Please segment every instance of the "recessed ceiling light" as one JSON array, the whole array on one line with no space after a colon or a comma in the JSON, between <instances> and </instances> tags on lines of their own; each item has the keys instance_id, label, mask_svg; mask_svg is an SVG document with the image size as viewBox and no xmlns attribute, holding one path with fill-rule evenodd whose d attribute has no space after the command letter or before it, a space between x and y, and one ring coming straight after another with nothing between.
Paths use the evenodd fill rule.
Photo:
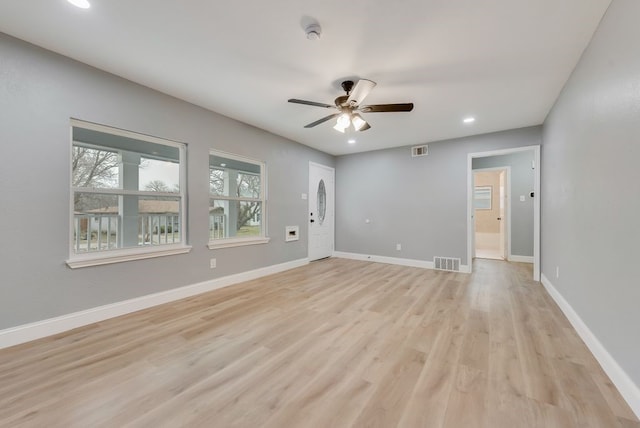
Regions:
<instances>
[{"instance_id":1,"label":"recessed ceiling light","mask_svg":"<svg viewBox=\"0 0 640 428\"><path fill-rule=\"evenodd\" d=\"M356 140L354 139L349 139L348 142L350 144L355 144L356 142Z\"/></svg>"},{"instance_id":2,"label":"recessed ceiling light","mask_svg":"<svg viewBox=\"0 0 640 428\"><path fill-rule=\"evenodd\" d=\"M226 167L226 163L221 163L220 166L222 167Z\"/></svg>"},{"instance_id":3,"label":"recessed ceiling light","mask_svg":"<svg viewBox=\"0 0 640 428\"><path fill-rule=\"evenodd\" d=\"M88 0L66 0L70 3L79 8L86 9L90 8L90 4Z\"/></svg>"},{"instance_id":4,"label":"recessed ceiling light","mask_svg":"<svg viewBox=\"0 0 640 428\"><path fill-rule=\"evenodd\" d=\"M464 119L463 122L467 124L472 123L476 120L475 119L474 117L468 117Z\"/></svg>"}]
</instances>

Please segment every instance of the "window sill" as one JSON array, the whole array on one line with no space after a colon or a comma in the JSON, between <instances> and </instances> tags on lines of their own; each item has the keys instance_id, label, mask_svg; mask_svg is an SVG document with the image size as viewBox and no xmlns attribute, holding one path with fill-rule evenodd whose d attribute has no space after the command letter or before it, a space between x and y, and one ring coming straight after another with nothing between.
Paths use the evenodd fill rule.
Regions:
<instances>
[{"instance_id":1,"label":"window sill","mask_svg":"<svg viewBox=\"0 0 640 428\"><path fill-rule=\"evenodd\" d=\"M66 262L67 266L73 269L94 266L123 262L187 253L191 251L191 246L179 245L172 245L168 246L147 248L135 248L105 251L98 253L75 255Z\"/></svg>"},{"instance_id":2,"label":"window sill","mask_svg":"<svg viewBox=\"0 0 640 428\"><path fill-rule=\"evenodd\" d=\"M208 247L210 249L215 249L235 247L242 246L264 244L268 243L271 239L268 237L257 237L255 238L233 238L221 239L209 242Z\"/></svg>"}]
</instances>

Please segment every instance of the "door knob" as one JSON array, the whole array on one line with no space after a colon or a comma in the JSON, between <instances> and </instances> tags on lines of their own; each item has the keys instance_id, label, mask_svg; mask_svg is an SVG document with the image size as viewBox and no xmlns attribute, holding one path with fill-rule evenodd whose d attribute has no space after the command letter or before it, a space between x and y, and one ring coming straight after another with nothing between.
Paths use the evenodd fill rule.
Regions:
<instances>
[{"instance_id":1,"label":"door knob","mask_svg":"<svg viewBox=\"0 0 640 428\"><path fill-rule=\"evenodd\" d=\"M314 223L314 219L310 219L310 223Z\"/></svg>"},{"instance_id":2,"label":"door knob","mask_svg":"<svg viewBox=\"0 0 640 428\"><path fill-rule=\"evenodd\" d=\"M502 220L501 217L497 217L497 220Z\"/></svg>"}]
</instances>

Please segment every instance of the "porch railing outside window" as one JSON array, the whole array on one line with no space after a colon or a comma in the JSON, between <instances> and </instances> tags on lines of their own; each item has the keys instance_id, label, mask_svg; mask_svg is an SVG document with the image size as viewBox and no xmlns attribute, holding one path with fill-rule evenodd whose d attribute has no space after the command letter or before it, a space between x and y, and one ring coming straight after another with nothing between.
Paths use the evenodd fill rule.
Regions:
<instances>
[{"instance_id":1,"label":"porch railing outside window","mask_svg":"<svg viewBox=\"0 0 640 428\"><path fill-rule=\"evenodd\" d=\"M74 214L74 252L82 253L122 248L122 244L118 234L120 223L120 216L116 214ZM180 219L178 214L143 214L138 216L138 246L151 246L177 243L181 243L180 226Z\"/></svg>"},{"instance_id":2,"label":"porch railing outside window","mask_svg":"<svg viewBox=\"0 0 640 428\"><path fill-rule=\"evenodd\" d=\"M226 218L225 214L211 214L209 217L210 240L216 239L220 239L225 238Z\"/></svg>"}]
</instances>

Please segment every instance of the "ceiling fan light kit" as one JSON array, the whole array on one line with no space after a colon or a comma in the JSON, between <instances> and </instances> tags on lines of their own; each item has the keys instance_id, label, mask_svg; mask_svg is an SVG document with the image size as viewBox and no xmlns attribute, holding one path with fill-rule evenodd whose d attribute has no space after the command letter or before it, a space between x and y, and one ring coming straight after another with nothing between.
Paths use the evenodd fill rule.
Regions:
<instances>
[{"instance_id":1,"label":"ceiling fan light kit","mask_svg":"<svg viewBox=\"0 0 640 428\"><path fill-rule=\"evenodd\" d=\"M86 9L90 8L90 4L88 0L67 0L68 2L77 7L82 9Z\"/></svg>"},{"instance_id":2,"label":"ceiling fan light kit","mask_svg":"<svg viewBox=\"0 0 640 428\"><path fill-rule=\"evenodd\" d=\"M325 108L333 108L338 110L338 112L327 116L309 124L305 125L305 128L311 128L332 119L337 118L336 123L333 128L337 131L343 133L351 126L357 131L364 131L370 129L371 127L358 112L368 113L375 112L409 112L413 110L413 103L390 104L361 105L366 97L377 84L373 81L365 79L361 79L354 85L353 81L349 80L343 81L341 85L346 95L338 96L334 101L334 105L311 101L296 99L289 99L288 102L292 103L308 105Z\"/></svg>"},{"instance_id":3,"label":"ceiling fan light kit","mask_svg":"<svg viewBox=\"0 0 640 428\"><path fill-rule=\"evenodd\" d=\"M352 117L351 122L353 126L356 131L360 131L364 129L362 129L367 123L358 113L354 113Z\"/></svg>"}]
</instances>

